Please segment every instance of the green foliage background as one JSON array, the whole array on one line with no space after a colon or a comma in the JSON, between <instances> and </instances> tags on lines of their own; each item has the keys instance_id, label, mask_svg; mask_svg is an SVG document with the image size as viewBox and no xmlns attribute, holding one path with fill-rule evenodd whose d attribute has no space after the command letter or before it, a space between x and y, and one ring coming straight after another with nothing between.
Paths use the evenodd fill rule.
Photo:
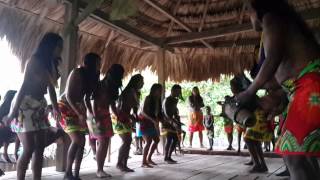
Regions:
<instances>
[{"instance_id":1,"label":"green foliage background","mask_svg":"<svg viewBox=\"0 0 320 180\"><path fill-rule=\"evenodd\" d=\"M181 117L182 115L182 120L186 121L186 117L188 116L188 104L187 99L191 92L193 87L196 86L199 88L202 97L206 106L210 106L212 110L212 115L219 115L221 112L221 107L215 102L222 101L226 95L232 95L229 83L232 77L223 75L222 74L219 82L214 82L210 80L206 81L198 82L183 82L178 84L182 87L182 93L185 101L179 101L179 110ZM215 117L215 135L218 136L224 135L223 124L223 119L220 117ZM145 82L145 84L142 90L142 102L149 93L150 88L152 83ZM166 83L166 96L170 95L170 89L175 83L171 81Z\"/></svg>"}]
</instances>

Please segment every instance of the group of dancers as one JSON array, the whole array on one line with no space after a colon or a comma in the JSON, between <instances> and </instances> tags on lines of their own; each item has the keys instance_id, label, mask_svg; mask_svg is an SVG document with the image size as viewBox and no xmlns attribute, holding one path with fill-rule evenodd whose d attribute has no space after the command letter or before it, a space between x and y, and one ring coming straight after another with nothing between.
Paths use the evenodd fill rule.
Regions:
<instances>
[{"instance_id":1,"label":"group of dancers","mask_svg":"<svg viewBox=\"0 0 320 180\"><path fill-rule=\"evenodd\" d=\"M143 153L142 167L150 168L157 165L151 158L159 142L160 131L166 138L164 161L170 164L177 162L170 157L178 142L178 134L181 130L181 124L177 106L181 93L181 88L178 84L173 86L170 95L162 101L164 91L161 84L153 84L149 94L145 99L140 112L140 91L144 84L143 77L139 74L132 76L126 87L120 92L125 69L119 64L113 64L107 72L104 78L100 80L100 74L101 58L96 53L89 53L84 57L83 66L73 69L68 78L65 92L58 101L55 90L60 73L58 66L60 65L63 40L57 33L46 33L42 39L36 51L27 64L22 85L19 91L10 94L11 107L6 107L3 128L12 134L16 134L17 138L12 138L22 143L23 150L17 161L17 180L24 179L29 162L32 157L33 180L41 180L41 174L44 148L67 133L71 141L68 152L66 169L64 179L69 180L76 180L80 179L79 173L85 144L85 135L89 133L91 147L96 150L95 158L97 163L97 178L112 177L103 170L110 139L115 132L122 138L122 144L119 150L117 169L126 172L134 172L127 166L132 138L133 124L139 122L142 135L145 142ZM51 127L48 118L50 112L60 128ZM48 90L51 102L49 107L44 96ZM114 116L115 124L113 129L112 122L112 116ZM162 124L161 131L158 123ZM74 172L71 170L74 164Z\"/></svg>"},{"instance_id":2,"label":"group of dancers","mask_svg":"<svg viewBox=\"0 0 320 180\"><path fill-rule=\"evenodd\" d=\"M15 97L9 112L2 126L10 127L17 135L23 147L23 152L19 156L17 164L17 180L23 180L30 160L32 158L33 180L41 180L41 174L44 148L50 143L51 131L47 116L47 103L44 96L48 92L51 100L53 117L69 136L71 140L67 158L67 166L64 178L68 180L80 180L79 174L85 143L85 134L89 132L91 145L96 147L97 177L111 177L103 169L109 142L114 132L118 133L123 141L119 151L117 168L126 172L134 172L127 165L132 137L132 124L139 121L141 130L146 144L143 154L142 167L151 167L157 164L151 159L159 140L160 131L166 136L166 142L164 156L164 160L169 163L176 163L170 156L178 143L178 135L181 131L181 124L177 106L181 93L181 88L178 84L172 87L170 96L161 101L163 94L163 87L159 84L154 84L143 104L141 113L138 114L140 90L143 86L143 77L139 74L133 76L127 86L120 92L125 69L119 64L112 65L101 81L100 74L101 59L98 54L90 53L85 56L83 65L73 70L69 75L64 95L58 101L55 90L60 76L58 67L61 63L61 54L63 47L63 40L57 33L47 33L40 42L38 47L26 65L23 82ZM284 0L248 0L248 14L251 18L254 29L263 33L263 50L265 57L260 64L259 69L253 77L254 81L245 89L237 87L237 82L231 84L234 97L239 105L244 106L253 101L258 104L252 105L257 122L263 122L267 115L275 115L283 112L285 119L275 151L282 155L289 170L292 180L303 180L320 179L317 158L320 154L320 46L311 30L293 8ZM250 138L257 135L262 127L257 124L251 130L246 141L254 166L253 171L263 172L267 170L261 151L261 146L260 142ZM261 98L257 97L256 92L260 89L267 89L268 95ZM111 125L112 113L117 122L113 130ZM196 104L191 100L196 111L202 104ZM287 95L288 101L282 100L283 94ZM194 126L190 128L196 130L200 127ZM162 123L161 131L158 124ZM72 169L73 163L75 168L74 173ZM195 118L199 115L194 113Z\"/></svg>"}]
</instances>

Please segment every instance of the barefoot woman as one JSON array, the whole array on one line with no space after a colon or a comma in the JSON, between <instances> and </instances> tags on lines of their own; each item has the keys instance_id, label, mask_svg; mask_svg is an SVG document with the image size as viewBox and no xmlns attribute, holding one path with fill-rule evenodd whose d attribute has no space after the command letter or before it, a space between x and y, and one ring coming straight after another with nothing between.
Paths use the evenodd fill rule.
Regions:
<instances>
[{"instance_id":1,"label":"barefoot woman","mask_svg":"<svg viewBox=\"0 0 320 180\"><path fill-rule=\"evenodd\" d=\"M89 115L93 113L90 102L90 98L93 92L96 88L99 80L100 58L97 54L90 53L85 56L84 61L84 66L74 69L71 73L68 78L66 90L66 96L59 102L59 106L61 110L62 114L62 119L60 123L64 130L69 136L71 140L71 143L68 151L67 160L67 166L64 179L69 180L80 179L79 174L85 143L85 134L87 130L86 120L86 112L87 110ZM72 170L72 166L75 162L75 172L73 176Z\"/></svg>"},{"instance_id":2,"label":"barefoot woman","mask_svg":"<svg viewBox=\"0 0 320 180\"><path fill-rule=\"evenodd\" d=\"M137 117L137 111L139 106L139 102L140 90L143 86L144 83L143 78L144 77L139 74L132 76L128 84L121 94L119 100L117 111L117 121L115 126L115 130L122 140L122 144L119 150L118 160L117 164L117 168L125 172L133 172L133 170L127 167L127 161L129 157L130 147L132 140L132 123L136 121ZM133 109L133 115L130 113Z\"/></svg>"},{"instance_id":3,"label":"barefoot woman","mask_svg":"<svg viewBox=\"0 0 320 180\"><path fill-rule=\"evenodd\" d=\"M158 165L151 160L152 156L160 140L159 137L160 136L159 131L159 120L162 118L161 115L162 110L161 105L162 89L162 85L160 84L154 84L151 88L150 93L146 98L144 102L143 109L141 115L141 131L144 139L146 143L144 148L143 157L142 167L147 167L152 168L151 164L152 165Z\"/></svg>"},{"instance_id":4,"label":"barefoot woman","mask_svg":"<svg viewBox=\"0 0 320 180\"><path fill-rule=\"evenodd\" d=\"M24 180L26 171L31 157L33 157L32 163L33 179L36 180L41 180L41 175L43 159L43 152L45 147L46 135L46 129L50 126L47 124L45 110L47 105L44 96L48 89L51 101L52 101L55 114L59 115L55 90L54 88L57 84L57 79L59 75L57 67L61 59L61 54L63 41L61 37L54 33L47 33L42 39L35 53L28 62L25 69L23 82L21 87L16 96L16 99L9 115L10 120L15 119L12 123L12 128L17 134L23 145L23 152L18 161L17 168L17 180Z\"/></svg>"},{"instance_id":5,"label":"barefoot woman","mask_svg":"<svg viewBox=\"0 0 320 180\"><path fill-rule=\"evenodd\" d=\"M122 84L122 80L124 71L122 65L114 64L109 70L106 76L103 80L99 82L97 90L93 93L93 117L88 117L87 124L89 129L90 135L90 139L97 141L96 159L98 168L96 174L98 178L102 178L111 177L111 175L107 174L103 169L105 160L107 153L110 140L113 135L113 131L112 126L111 117L109 109L110 107L114 108L115 102L118 98L119 94L119 89Z\"/></svg>"}]
</instances>

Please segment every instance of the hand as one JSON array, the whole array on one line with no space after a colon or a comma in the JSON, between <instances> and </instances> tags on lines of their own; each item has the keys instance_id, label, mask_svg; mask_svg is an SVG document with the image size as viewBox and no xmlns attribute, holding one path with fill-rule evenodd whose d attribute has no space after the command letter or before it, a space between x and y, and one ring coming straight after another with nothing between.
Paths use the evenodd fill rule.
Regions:
<instances>
[{"instance_id":1,"label":"hand","mask_svg":"<svg viewBox=\"0 0 320 180\"><path fill-rule=\"evenodd\" d=\"M253 98L253 94L246 90L247 91L244 91L238 94L235 98L235 99L237 103L237 104L242 105L247 103L251 101L250 100Z\"/></svg>"},{"instance_id":2,"label":"hand","mask_svg":"<svg viewBox=\"0 0 320 180\"><path fill-rule=\"evenodd\" d=\"M11 122L12 122L13 118L8 118L10 117L7 116L3 117L1 124L5 126L10 126Z\"/></svg>"},{"instance_id":3,"label":"hand","mask_svg":"<svg viewBox=\"0 0 320 180\"><path fill-rule=\"evenodd\" d=\"M53 111L53 115L54 119L58 122L60 122L62 118L61 113L59 110L55 109Z\"/></svg>"},{"instance_id":4,"label":"hand","mask_svg":"<svg viewBox=\"0 0 320 180\"><path fill-rule=\"evenodd\" d=\"M86 121L86 117L84 115L80 114L78 114L79 121L82 123L85 123Z\"/></svg>"}]
</instances>

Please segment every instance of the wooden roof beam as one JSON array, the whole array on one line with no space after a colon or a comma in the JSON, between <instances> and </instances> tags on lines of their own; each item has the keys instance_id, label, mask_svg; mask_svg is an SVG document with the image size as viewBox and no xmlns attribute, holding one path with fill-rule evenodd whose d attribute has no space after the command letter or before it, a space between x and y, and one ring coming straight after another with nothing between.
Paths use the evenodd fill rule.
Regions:
<instances>
[{"instance_id":1,"label":"wooden roof beam","mask_svg":"<svg viewBox=\"0 0 320 180\"><path fill-rule=\"evenodd\" d=\"M227 48L241 46L251 46L258 45L260 42L260 38L253 38L251 39L241 39L236 41L232 40L220 41L216 41L209 44L214 48ZM169 45L169 47L178 48L205 48L207 47L198 42L188 42L190 43L185 43L175 44Z\"/></svg>"},{"instance_id":2,"label":"wooden roof beam","mask_svg":"<svg viewBox=\"0 0 320 180\"><path fill-rule=\"evenodd\" d=\"M98 9L96 9L91 13L89 17L97 21L106 25L112 29L117 31L125 36L127 36L135 38L144 42L151 45L164 48L170 51L174 51L172 49L165 47L167 46L158 40L142 32L137 29L130 26L122 21L116 20L118 21L111 20L109 15L102 11ZM87 7L87 3L80 1L79 3L79 7L81 11ZM72 0L67 1L72 2Z\"/></svg>"},{"instance_id":3,"label":"wooden roof beam","mask_svg":"<svg viewBox=\"0 0 320 180\"><path fill-rule=\"evenodd\" d=\"M209 30L201 32L193 32L187 33L183 35L170 37L166 38L165 43L170 44L175 44L189 42L201 40L211 39L219 37L221 37L232 34L236 34L251 31L253 30L252 27L251 23L247 23L245 24L240 24L224 27L216 28ZM311 9L308 9L301 12L302 17L306 20L308 20L320 18L320 8L315 8Z\"/></svg>"},{"instance_id":4,"label":"wooden roof beam","mask_svg":"<svg viewBox=\"0 0 320 180\"><path fill-rule=\"evenodd\" d=\"M88 4L85 9L83 9L82 13L74 20L74 24L77 25L78 25L85 19L95 10L99 8L104 1L105 0L93 0L89 3Z\"/></svg>"},{"instance_id":5,"label":"wooden roof beam","mask_svg":"<svg viewBox=\"0 0 320 180\"><path fill-rule=\"evenodd\" d=\"M173 15L167 10L163 7L157 2L153 0L144 0L145 2L163 14L169 18L180 26L184 29L189 32L192 32L192 30L189 26ZM200 40L201 42L209 48L213 48L208 43L201 39Z\"/></svg>"}]
</instances>

